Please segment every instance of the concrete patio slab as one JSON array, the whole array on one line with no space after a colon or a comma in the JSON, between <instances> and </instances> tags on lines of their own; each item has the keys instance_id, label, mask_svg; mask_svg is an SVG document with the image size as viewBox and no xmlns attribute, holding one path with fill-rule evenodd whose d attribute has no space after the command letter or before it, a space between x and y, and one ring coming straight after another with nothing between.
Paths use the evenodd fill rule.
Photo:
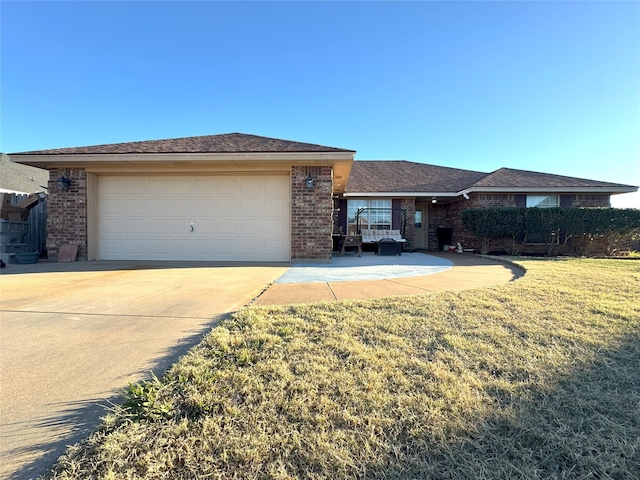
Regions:
<instances>
[{"instance_id":1,"label":"concrete patio slab","mask_svg":"<svg viewBox=\"0 0 640 480\"><path fill-rule=\"evenodd\" d=\"M379 265L360 265L360 258L355 255L345 260L346 257L336 257L342 261L334 262L333 270L326 267L311 268L294 266L284 275L284 279L291 278L297 280L291 283L280 283L281 279L253 301L252 305L272 305L355 299L368 299L399 295L412 295L451 290L464 290L509 282L516 279L524 274L523 270L513 265L473 255L432 252L425 253L417 252L395 258L396 264ZM430 274L421 274L413 276L403 276L403 270L410 273L430 271ZM306 278L310 283L297 283L300 278ZM404 259L405 265L397 265L399 257ZM305 269L301 274L295 272L297 268ZM323 268L331 275L323 275ZM430 265L435 266L432 270L427 269Z\"/></svg>"}]
</instances>

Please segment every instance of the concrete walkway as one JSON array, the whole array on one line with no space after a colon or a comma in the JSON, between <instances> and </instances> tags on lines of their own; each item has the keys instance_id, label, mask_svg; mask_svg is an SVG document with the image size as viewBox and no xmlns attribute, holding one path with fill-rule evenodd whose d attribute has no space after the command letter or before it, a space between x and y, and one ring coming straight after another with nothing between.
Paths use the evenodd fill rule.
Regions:
<instances>
[{"instance_id":1,"label":"concrete walkway","mask_svg":"<svg viewBox=\"0 0 640 480\"><path fill-rule=\"evenodd\" d=\"M384 262L395 262L384 266L372 265L370 259L353 255L346 260L342 257L334 258L334 265L320 267L294 266L259 297L253 301L253 305L290 304L323 301L331 301L353 299L368 299L399 295L413 295L450 290L464 290L514 281L525 273L522 269L512 265L473 255L434 252L422 253L417 252L400 256L384 257L373 257ZM301 273L297 274L295 269L300 269ZM321 274L326 269L326 275Z\"/></svg>"}]
</instances>

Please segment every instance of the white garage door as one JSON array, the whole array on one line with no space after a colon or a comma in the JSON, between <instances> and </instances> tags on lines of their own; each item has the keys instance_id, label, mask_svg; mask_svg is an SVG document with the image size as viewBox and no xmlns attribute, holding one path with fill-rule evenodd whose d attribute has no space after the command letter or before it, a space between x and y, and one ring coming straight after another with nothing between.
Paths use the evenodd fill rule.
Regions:
<instances>
[{"instance_id":1,"label":"white garage door","mask_svg":"<svg viewBox=\"0 0 640 480\"><path fill-rule=\"evenodd\" d=\"M190 260L223 261L290 261L290 239L289 176L200 176L100 176L98 183L98 258L106 260Z\"/></svg>"}]
</instances>

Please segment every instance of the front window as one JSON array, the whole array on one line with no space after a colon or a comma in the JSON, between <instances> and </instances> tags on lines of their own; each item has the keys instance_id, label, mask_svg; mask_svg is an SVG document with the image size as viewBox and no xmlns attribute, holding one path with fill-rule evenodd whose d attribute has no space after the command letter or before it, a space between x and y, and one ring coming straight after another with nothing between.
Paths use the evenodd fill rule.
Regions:
<instances>
[{"instance_id":1,"label":"front window","mask_svg":"<svg viewBox=\"0 0 640 480\"><path fill-rule=\"evenodd\" d=\"M361 210L359 221L359 229L369 229L390 230L392 219L392 204L391 199L359 199L357 200L348 200L347 205L347 230L348 234L356 234L357 225L357 212Z\"/></svg>"},{"instance_id":2,"label":"front window","mask_svg":"<svg viewBox=\"0 0 640 480\"><path fill-rule=\"evenodd\" d=\"M531 208L555 208L559 207L559 195L526 195L526 207Z\"/></svg>"}]
</instances>

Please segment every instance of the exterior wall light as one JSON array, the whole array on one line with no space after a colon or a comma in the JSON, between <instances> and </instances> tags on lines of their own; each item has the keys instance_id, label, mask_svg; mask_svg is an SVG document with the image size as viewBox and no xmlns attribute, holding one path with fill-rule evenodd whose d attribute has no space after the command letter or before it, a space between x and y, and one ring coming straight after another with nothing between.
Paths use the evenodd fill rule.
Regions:
<instances>
[{"instance_id":1,"label":"exterior wall light","mask_svg":"<svg viewBox=\"0 0 640 480\"><path fill-rule=\"evenodd\" d=\"M305 187L308 189L313 189L315 181L313 177L309 174L305 179Z\"/></svg>"},{"instance_id":2,"label":"exterior wall light","mask_svg":"<svg viewBox=\"0 0 640 480\"><path fill-rule=\"evenodd\" d=\"M435 204L437 201L435 196L433 197L432 198L432 204Z\"/></svg>"},{"instance_id":3,"label":"exterior wall light","mask_svg":"<svg viewBox=\"0 0 640 480\"><path fill-rule=\"evenodd\" d=\"M57 180L57 189L63 191L68 191L70 187L71 180L63 175Z\"/></svg>"}]
</instances>

